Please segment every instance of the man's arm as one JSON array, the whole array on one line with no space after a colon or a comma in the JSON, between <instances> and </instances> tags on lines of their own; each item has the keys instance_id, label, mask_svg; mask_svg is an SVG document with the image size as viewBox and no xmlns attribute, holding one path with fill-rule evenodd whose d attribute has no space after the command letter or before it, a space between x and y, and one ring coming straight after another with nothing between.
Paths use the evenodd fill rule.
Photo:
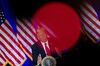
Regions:
<instances>
[{"instance_id":1,"label":"man's arm","mask_svg":"<svg viewBox=\"0 0 100 66\"><path fill-rule=\"evenodd\" d=\"M33 44L31 48L32 48L32 56L34 65L37 65L37 61L38 53L37 45L35 44Z\"/></svg>"}]
</instances>

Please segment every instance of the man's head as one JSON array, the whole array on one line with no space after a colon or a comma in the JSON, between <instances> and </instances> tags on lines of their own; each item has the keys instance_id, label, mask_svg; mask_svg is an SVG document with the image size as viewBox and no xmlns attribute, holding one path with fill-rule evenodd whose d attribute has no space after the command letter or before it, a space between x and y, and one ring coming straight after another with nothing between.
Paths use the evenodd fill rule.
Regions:
<instances>
[{"instance_id":1,"label":"man's head","mask_svg":"<svg viewBox=\"0 0 100 66\"><path fill-rule=\"evenodd\" d=\"M46 42L47 40L47 35L44 28L41 27L37 29L37 34L36 32L38 40L42 42Z\"/></svg>"}]
</instances>

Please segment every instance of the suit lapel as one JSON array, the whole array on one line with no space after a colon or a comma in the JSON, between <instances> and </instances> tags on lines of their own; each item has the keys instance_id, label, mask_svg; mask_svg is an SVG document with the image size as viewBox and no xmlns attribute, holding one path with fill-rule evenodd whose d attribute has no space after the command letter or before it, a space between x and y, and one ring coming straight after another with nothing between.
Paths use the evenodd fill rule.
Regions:
<instances>
[{"instance_id":1,"label":"suit lapel","mask_svg":"<svg viewBox=\"0 0 100 66\"><path fill-rule=\"evenodd\" d=\"M37 43L39 47L43 48L43 47L40 41L37 42L39 43Z\"/></svg>"},{"instance_id":2,"label":"suit lapel","mask_svg":"<svg viewBox=\"0 0 100 66\"><path fill-rule=\"evenodd\" d=\"M52 52L56 51L55 50L54 45L52 43L51 39L49 37L48 41L49 47L52 55ZM37 43L39 47L39 50L40 48L42 52L45 53L45 51L40 41L37 42L39 43Z\"/></svg>"},{"instance_id":3,"label":"suit lapel","mask_svg":"<svg viewBox=\"0 0 100 66\"><path fill-rule=\"evenodd\" d=\"M41 51L41 52L45 53L44 49L40 41L37 42L39 43L37 43L39 47L39 48Z\"/></svg>"},{"instance_id":4,"label":"suit lapel","mask_svg":"<svg viewBox=\"0 0 100 66\"><path fill-rule=\"evenodd\" d=\"M37 53L41 54L41 55L43 59L46 55L42 45L41 42L38 41L37 43L39 52Z\"/></svg>"}]
</instances>

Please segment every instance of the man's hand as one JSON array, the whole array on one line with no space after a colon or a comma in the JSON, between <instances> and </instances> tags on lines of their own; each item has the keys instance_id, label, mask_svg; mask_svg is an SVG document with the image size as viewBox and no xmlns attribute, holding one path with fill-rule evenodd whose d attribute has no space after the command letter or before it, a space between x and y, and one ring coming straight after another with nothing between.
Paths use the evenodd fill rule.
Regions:
<instances>
[{"instance_id":1,"label":"man's hand","mask_svg":"<svg viewBox=\"0 0 100 66\"><path fill-rule=\"evenodd\" d=\"M37 60L37 65L41 64L42 60L41 54L39 54Z\"/></svg>"}]
</instances>

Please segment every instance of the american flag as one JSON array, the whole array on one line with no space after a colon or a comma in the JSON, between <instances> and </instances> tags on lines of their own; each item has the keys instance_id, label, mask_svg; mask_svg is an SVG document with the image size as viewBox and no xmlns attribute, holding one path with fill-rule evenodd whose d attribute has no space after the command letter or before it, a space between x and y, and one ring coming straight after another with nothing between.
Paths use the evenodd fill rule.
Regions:
<instances>
[{"instance_id":1,"label":"american flag","mask_svg":"<svg viewBox=\"0 0 100 66\"><path fill-rule=\"evenodd\" d=\"M0 49L0 66L5 65L6 65L6 59L2 51Z\"/></svg>"},{"instance_id":2,"label":"american flag","mask_svg":"<svg viewBox=\"0 0 100 66\"><path fill-rule=\"evenodd\" d=\"M100 23L97 12L95 10L91 4L87 2L84 2L84 3L80 5L80 10L79 10L81 18L81 21L85 32L92 41L96 43L97 42L100 40Z\"/></svg>"},{"instance_id":3,"label":"american flag","mask_svg":"<svg viewBox=\"0 0 100 66\"><path fill-rule=\"evenodd\" d=\"M21 49L16 36L11 26L7 20L4 18L3 20L4 15L2 11L1 12L0 16L1 14L1 22L3 22L0 27L0 49L5 57L6 57L8 63L9 63L13 66L20 66L21 63L25 61L26 58L23 51ZM2 59L4 60L3 57ZM1 59L0 61L2 61Z\"/></svg>"},{"instance_id":4,"label":"american flag","mask_svg":"<svg viewBox=\"0 0 100 66\"><path fill-rule=\"evenodd\" d=\"M0 15L1 20L0 18L1 23L0 28L0 64L1 64L0 66L4 65L6 62L6 61L12 66L21 66L24 62L26 59L26 57L24 53L26 53L27 56L28 54L28 58L29 56L31 60L32 58L31 44L32 46L37 40L35 36L35 30L30 20L23 19L23 20L16 19L17 27L17 33L14 33L14 32L11 25L9 23L4 17L4 15L2 11L0 12L1 14L0 13L1 17Z\"/></svg>"},{"instance_id":5,"label":"american flag","mask_svg":"<svg viewBox=\"0 0 100 66\"><path fill-rule=\"evenodd\" d=\"M37 40L35 32L36 33L34 26L32 24L31 20L26 19L28 20L25 19L19 20L17 18L17 29L18 31L17 36L19 43L20 43L23 50L28 56L28 58L29 56L31 60L32 58L32 54L31 45L33 45Z\"/></svg>"}]
</instances>

